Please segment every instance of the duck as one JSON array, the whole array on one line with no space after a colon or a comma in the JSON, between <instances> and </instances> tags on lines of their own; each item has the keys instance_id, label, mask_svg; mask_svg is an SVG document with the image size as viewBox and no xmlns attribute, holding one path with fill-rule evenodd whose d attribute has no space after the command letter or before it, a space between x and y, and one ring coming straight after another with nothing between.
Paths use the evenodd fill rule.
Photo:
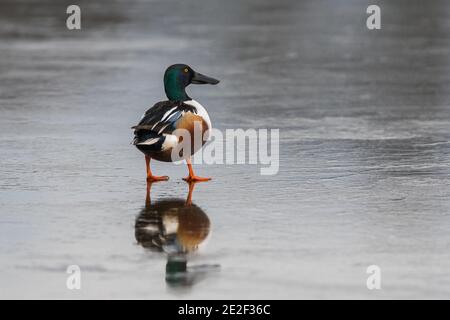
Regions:
<instances>
[{"instance_id":1,"label":"duck","mask_svg":"<svg viewBox=\"0 0 450 320\"><path fill-rule=\"evenodd\" d=\"M210 220L204 210L192 202L192 196L196 182L188 183L189 187L187 199L172 198L159 200L152 202L150 199L151 183L147 185L147 189L145 206L140 212L136 220L135 227L135 236L138 244L153 251L164 252L170 255L183 255L197 251L201 245L205 243L209 236L210 232Z\"/></svg>"},{"instance_id":2,"label":"duck","mask_svg":"<svg viewBox=\"0 0 450 320\"><path fill-rule=\"evenodd\" d=\"M159 199L151 202L150 195L151 188L153 183L148 183L145 202L145 207L141 209L135 221L135 237L137 244L142 246L146 250L157 253L162 253L167 257L166 266L165 279L167 284L174 287L185 286L190 286L201 280L207 275L214 273L220 269L220 265L214 264L190 265L189 260L194 254L206 246L211 235L211 222L208 216L204 210L192 202L192 196L196 182L190 182L188 193L186 200L178 198Z\"/></svg>"},{"instance_id":3,"label":"duck","mask_svg":"<svg viewBox=\"0 0 450 320\"><path fill-rule=\"evenodd\" d=\"M211 180L211 178L197 176L194 172L192 165L191 158L194 153L201 149L208 139L208 134L212 128L211 121L207 111L200 103L190 97L186 92L186 87L192 84L208 84L215 85L219 83L217 79L201 74L188 65L179 63L169 66L164 73L164 89L168 100L158 102L144 113L138 124L132 127L134 131L134 138L132 142L138 150L144 153L146 166L147 182L167 181L169 176L154 176L150 166L151 159L164 162L173 162L185 159L188 169L188 176L182 179L188 182L198 182ZM172 151L177 151L181 143L188 143L190 148L186 148L191 152L180 151L174 159ZM183 137L178 129L186 129L192 139L183 142ZM201 144L193 142L198 127L201 131Z\"/></svg>"}]
</instances>

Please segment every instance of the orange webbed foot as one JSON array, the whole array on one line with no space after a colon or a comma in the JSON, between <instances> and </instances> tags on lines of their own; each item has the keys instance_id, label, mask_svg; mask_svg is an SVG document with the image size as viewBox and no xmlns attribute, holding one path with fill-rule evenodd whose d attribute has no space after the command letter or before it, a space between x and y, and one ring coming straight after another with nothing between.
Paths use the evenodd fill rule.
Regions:
<instances>
[{"instance_id":1,"label":"orange webbed foot","mask_svg":"<svg viewBox=\"0 0 450 320\"><path fill-rule=\"evenodd\" d=\"M147 182L154 182L165 181L169 180L169 177L167 176L157 176L149 175L151 176L147 176Z\"/></svg>"},{"instance_id":2,"label":"orange webbed foot","mask_svg":"<svg viewBox=\"0 0 450 320\"><path fill-rule=\"evenodd\" d=\"M195 176L189 176L185 178L183 178L184 181L189 182L204 182L209 181L212 179L209 177L201 177L197 176L193 175Z\"/></svg>"}]
</instances>

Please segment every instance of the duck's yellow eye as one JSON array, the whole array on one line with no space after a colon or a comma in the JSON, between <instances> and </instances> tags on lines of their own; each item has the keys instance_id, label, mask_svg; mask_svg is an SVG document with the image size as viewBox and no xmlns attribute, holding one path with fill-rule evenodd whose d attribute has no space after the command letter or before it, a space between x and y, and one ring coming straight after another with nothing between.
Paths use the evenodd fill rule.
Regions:
<instances>
[{"instance_id":1,"label":"duck's yellow eye","mask_svg":"<svg viewBox=\"0 0 450 320\"><path fill-rule=\"evenodd\" d=\"M184 71L186 73L189 71L188 68L185 68Z\"/></svg>"}]
</instances>

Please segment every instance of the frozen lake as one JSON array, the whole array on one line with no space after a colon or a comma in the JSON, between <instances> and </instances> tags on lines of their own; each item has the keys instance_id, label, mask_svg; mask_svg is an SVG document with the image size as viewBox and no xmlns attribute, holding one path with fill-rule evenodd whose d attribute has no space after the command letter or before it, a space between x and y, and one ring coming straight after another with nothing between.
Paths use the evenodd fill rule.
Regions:
<instances>
[{"instance_id":1,"label":"frozen lake","mask_svg":"<svg viewBox=\"0 0 450 320\"><path fill-rule=\"evenodd\" d=\"M382 11L382 30L370 31L365 27L367 1L193 1L77 1L82 10L82 31L67 31L64 1L0 1L0 298L133 298L142 299L289 298L450 298L450 61L450 1L377 1ZM133 135L130 129L148 107L165 98L162 79L166 66L178 62L187 63L199 71L222 80L218 86L190 86L187 91L207 108L215 128L280 128L280 172L273 176L262 176L258 165L206 165L194 167L199 175L214 177L212 181L195 185L190 209L183 206L189 186L180 179L187 174L185 166L153 162L153 172L171 176L169 181L151 185L151 202L147 206L144 156L130 144ZM201 248L181 257L157 249L159 241L173 240L140 231L158 232L162 221L174 221L185 228L185 242ZM67 266L78 265L82 272L82 290L66 289ZM382 290L368 290L366 268L374 264L381 268Z\"/></svg>"}]
</instances>

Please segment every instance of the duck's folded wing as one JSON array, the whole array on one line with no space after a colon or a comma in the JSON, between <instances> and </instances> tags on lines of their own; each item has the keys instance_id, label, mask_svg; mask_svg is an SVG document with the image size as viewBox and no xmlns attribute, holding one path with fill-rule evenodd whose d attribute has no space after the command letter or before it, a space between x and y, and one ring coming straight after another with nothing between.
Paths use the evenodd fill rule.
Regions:
<instances>
[{"instance_id":1,"label":"duck's folded wing","mask_svg":"<svg viewBox=\"0 0 450 320\"><path fill-rule=\"evenodd\" d=\"M167 101L157 102L153 107L146 111L138 125L132 127L134 130L135 138L132 144L139 144L150 138L155 139L155 135L160 136L166 134L171 134L176 128L176 122L187 112L197 113L197 109L191 105L181 102Z\"/></svg>"}]
</instances>

